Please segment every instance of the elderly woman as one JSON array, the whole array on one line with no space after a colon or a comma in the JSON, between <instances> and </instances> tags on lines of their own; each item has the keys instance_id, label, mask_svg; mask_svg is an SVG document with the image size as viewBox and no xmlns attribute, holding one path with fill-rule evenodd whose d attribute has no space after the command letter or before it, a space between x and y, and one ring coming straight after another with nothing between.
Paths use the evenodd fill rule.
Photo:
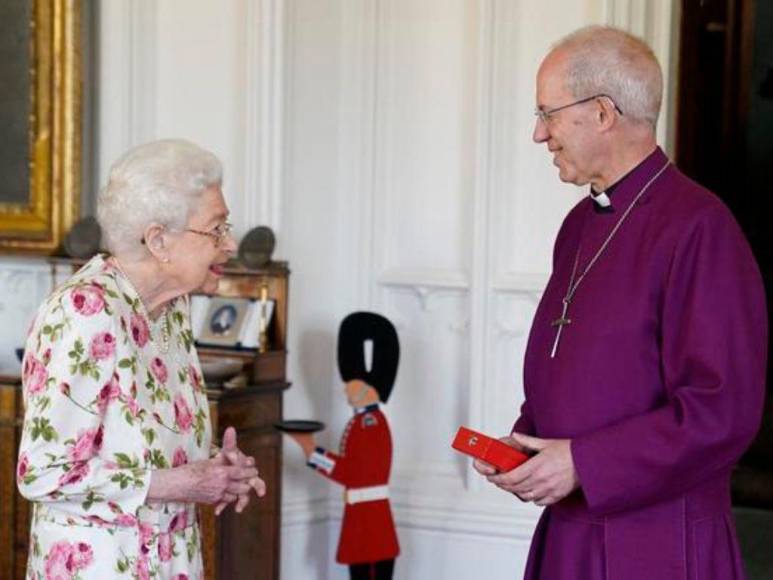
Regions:
<instances>
[{"instance_id":1,"label":"elderly woman","mask_svg":"<svg viewBox=\"0 0 773 580\"><path fill-rule=\"evenodd\" d=\"M190 324L188 294L196 290L215 292L226 261L235 249L221 186L221 165L214 155L186 141L167 140L136 147L115 163L98 201L98 215L110 256L97 256L51 294L39 310L28 337L23 366L23 383L26 411L17 473L20 492L34 504L27 578L65 579L146 578L170 579L199 578L203 576L196 503L215 504L218 514L232 501L241 512L253 491L261 497L266 491L252 460L237 449L234 429L227 429L221 451L211 451L208 406Z\"/></svg>"}]
</instances>

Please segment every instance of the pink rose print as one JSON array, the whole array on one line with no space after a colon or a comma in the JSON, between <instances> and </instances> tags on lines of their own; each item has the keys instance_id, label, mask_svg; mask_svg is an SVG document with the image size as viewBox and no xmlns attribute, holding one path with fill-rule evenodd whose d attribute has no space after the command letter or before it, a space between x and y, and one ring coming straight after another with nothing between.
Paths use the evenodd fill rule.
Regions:
<instances>
[{"instance_id":1,"label":"pink rose print","mask_svg":"<svg viewBox=\"0 0 773 580\"><path fill-rule=\"evenodd\" d=\"M132 416L136 418L138 415L140 409L137 400L134 398L127 398L126 403L129 410Z\"/></svg>"},{"instance_id":2,"label":"pink rose print","mask_svg":"<svg viewBox=\"0 0 773 580\"><path fill-rule=\"evenodd\" d=\"M90 516L85 516L85 519L90 522L101 527L105 526L107 524L106 520L103 519L97 516L89 515Z\"/></svg>"},{"instance_id":3,"label":"pink rose print","mask_svg":"<svg viewBox=\"0 0 773 580\"><path fill-rule=\"evenodd\" d=\"M63 486L77 483L84 479L89 472L89 467L87 463L77 463L67 472L60 477L58 482L60 486Z\"/></svg>"},{"instance_id":4,"label":"pink rose print","mask_svg":"<svg viewBox=\"0 0 773 580\"><path fill-rule=\"evenodd\" d=\"M71 294L71 301L76 311L83 316L90 316L98 313L102 311L105 305L104 294L102 287L97 284L93 283L88 285L75 288Z\"/></svg>"},{"instance_id":5,"label":"pink rose print","mask_svg":"<svg viewBox=\"0 0 773 580\"><path fill-rule=\"evenodd\" d=\"M69 562L74 570L81 570L89 566L93 561L93 551L90 545L84 542L77 542L73 547L73 551Z\"/></svg>"},{"instance_id":6,"label":"pink rose print","mask_svg":"<svg viewBox=\"0 0 773 580\"><path fill-rule=\"evenodd\" d=\"M202 382L201 377L198 372L194 365L189 365L189 373L191 378L191 382L193 387L195 391L201 391L202 387Z\"/></svg>"},{"instance_id":7,"label":"pink rose print","mask_svg":"<svg viewBox=\"0 0 773 580\"><path fill-rule=\"evenodd\" d=\"M68 541L59 541L52 545L46 558L45 565L45 580L71 580L74 571L70 561L73 553L73 547Z\"/></svg>"},{"instance_id":8,"label":"pink rose print","mask_svg":"<svg viewBox=\"0 0 773 580\"><path fill-rule=\"evenodd\" d=\"M100 414L104 415L106 409L110 402L119 398L121 394L121 390L117 373L114 373L109 382L104 385L100 391L97 398L97 406Z\"/></svg>"},{"instance_id":9,"label":"pink rose print","mask_svg":"<svg viewBox=\"0 0 773 580\"><path fill-rule=\"evenodd\" d=\"M172 537L170 533L160 533L158 539L158 549L159 559L163 562L169 561L172 558L173 554Z\"/></svg>"},{"instance_id":10,"label":"pink rose print","mask_svg":"<svg viewBox=\"0 0 773 580\"><path fill-rule=\"evenodd\" d=\"M174 580L189 580L188 574L180 573L174 577Z\"/></svg>"},{"instance_id":11,"label":"pink rose print","mask_svg":"<svg viewBox=\"0 0 773 580\"><path fill-rule=\"evenodd\" d=\"M93 359L98 360L104 360L109 358L114 354L116 346L116 341L114 336L108 332L100 332L93 336L90 345L90 354Z\"/></svg>"},{"instance_id":12,"label":"pink rose print","mask_svg":"<svg viewBox=\"0 0 773 580\"><path fill-rule=\"evenodd\" d=\"M59 384L59 389L63 395L68 396L69 396L70 392L70 386L67 382L63 382Z\"/></svg>"},{"instance_id":13,"label":"pink rose print","mask_svg":"<svg viewBox=\"0 0 773 580\"><path fill-rule=\"evenodd\" d=\"M24 477L27 473L29 469L29 459L27 454L23 452L20 456L18 461L17 468L17 480L22 481Z\"/></svg>"},{"instance_id":14,"label":"pink rose print","mask_svg":"<svg viewBox=\"0 0 773 580\"><path fill-rule=\"evenodd\" d=\"M147 554L141 554L138 558L136 564L136 575L137 580L150 580L149 558L148 558Z\"/></svg>"},{"instance_id":15,"label":"pink rose print","mask_svg":"<svg viewBox=\"0 0 773 580\"><path fill-rule=\"evenodd\" d=\"M130 323L132 336L133 340L140 348L145 346L149 339L150 334L148 325L146 319L142 316L136 313L132 315Z\"/></svg>"},{"instance_id":16,"label":"pink rose print","mask_svg":"<svg viewBox=\"0 0 773 580\"><path fill-rule=\"evenodd\" d=\"M174 406L175 418L176 423L180 430L185 433L189 431L192 425L193 419L192 413L185 399L181 393L178 393L175 397L173 402Z\"/></svg>"},{"instance_id":17,"label":"pink rose print","mask_svg":"<svg viewBox=\"0 0 773 580\"><path fill-rule=\"evenodd\" d=\"M187 455L185 451L182 447L178 447L174 452L173 456L172 465L174 467L178 467L188 463L188 459Z\"/></svg>"},{"instance_id":18,"label":"pink rose print","mask_svg":"<svg viewBox=\"0 0 773 580\"><path fill-rule=\"evenodd\" d=\"M137 521L135 517L129 514L122 514L115 519L114 522L117 526L126 527L133 527L137 525Z\"/></svg>"},{"instance_id":19,"label":"pink rose print","mask_svg":"<svg viewBox=\"0 0 773 580\"><path fill-rule=\"evenodd\" d=\"M36 395L43 391L48 377L48 373L46 367L31 354L25 357L23 373L23 380L29 395Z\"/></svg>"},{"instance_id":20,"label":"pink rose print","mask_svg":"<svg viewBox=\"0 0 773 580\"><path fill-rule=\"evenodd\" d=\"M169 533L172 533L184 530L188 526L187 511L180 511L172 518L169 529Z\"/></svg>"},{"instance_id":21,"label":"pink rose print","mask_svg":"<svg viewBox=\"0 0 773 580\"><path fill-rule=\"evenodd\" d=\"M160 383L165 384L167 380L168 376L168 371L166 366L160 358L156 357L151 361L151 371L154 376Z\"/></svg>"},{"instance_id":22,"label":"pink rose print","mask_svg":"<svg viewBox=\"0 0 773 580\"><path fill-rule=\"evenodd\" d=\"M140 537L140 544L145 547L149 545L152 540L153 534L153 528L148 524L144 523L140 523L139 529Z\"/></svg>"},{"instance_id":23,"label":"pink rose print","mask_svg":"<svg viewBox=\"0 0 773 580\"><path fill-rule=\"evenodd\" d=\"M89 472L89 467L87 463L79 463L75 465L68 471L60 477L58 482L60 486L64 486L80 482Z\"/></svg>"},{"instance_id":24,"label":"pink rose print","mask_svg":"<svg viewBox=\"0 0 773 580\"><path fill-rule=\"evenodd\" d=\"M78 542L74 545L67 541L63 540L55 543L51 548L46 558L45 567L45 580L70 580L73 575L89 566L93 561L93 550L90 545L84 542Z\"/></svg>"},{"instance_id":25,"label":"pink rose print","mask_svg":"<svg viewBox=\"0 0 773 580\"><path fill-rule=\"evenodd\" d=\"M98 428L80 432L77 440L73 446L68 449L68 457L70 461L77 462L82 462L92 458L100 451L103 440L103 427L101 426Z\"/></svg>"}]
</instances>

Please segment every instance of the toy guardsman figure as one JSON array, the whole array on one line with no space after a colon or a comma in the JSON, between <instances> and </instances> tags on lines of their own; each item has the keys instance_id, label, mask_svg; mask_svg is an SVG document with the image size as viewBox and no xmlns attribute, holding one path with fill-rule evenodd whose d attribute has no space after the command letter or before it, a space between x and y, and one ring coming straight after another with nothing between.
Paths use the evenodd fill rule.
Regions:
<instances>
[{"instance_id":1,"label":"toy guardsman figure","mask_svg":"<svg viewBox=\"0 0 773 580\"><path fill-rule=\"evenodd\" d=\"M386 402L391 392L396 375L399 357L399 346L397 334L392 324L382 316L367 312L357 312L347 316L340 325L338 340L338 363L348 402L354 408L354 416L347 424L341 440L339 453L333 453L315 445L313 435L309 433L289 433L302 447L308 458L308 465L324 476L345 486L345 505L337 556L337 562L349 565L351 579L391 579L399 547L388 496L388 481L391 467L392 445L388 422L379 405ZM365 352L366 342L372 342L372 364L368 370Z\"/></svg>"}]
</instances>

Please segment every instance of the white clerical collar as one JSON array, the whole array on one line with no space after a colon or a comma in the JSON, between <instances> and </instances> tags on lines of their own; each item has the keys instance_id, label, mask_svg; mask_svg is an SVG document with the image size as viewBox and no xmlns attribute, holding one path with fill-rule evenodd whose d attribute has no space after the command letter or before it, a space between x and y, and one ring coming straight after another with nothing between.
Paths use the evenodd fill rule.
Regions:
<instances>
[{"instance_id":1,"label":"white clerical collar","mask_svg":"<svg viewBox=\"0 0 773 580\"><path fill-rule=\"evenodd\" d=\"M591 190L590 196L593 201L599 206L603 208L611 207L611 201L608 195L604 192L596 193Z\"/></svg>"}]
</instances>

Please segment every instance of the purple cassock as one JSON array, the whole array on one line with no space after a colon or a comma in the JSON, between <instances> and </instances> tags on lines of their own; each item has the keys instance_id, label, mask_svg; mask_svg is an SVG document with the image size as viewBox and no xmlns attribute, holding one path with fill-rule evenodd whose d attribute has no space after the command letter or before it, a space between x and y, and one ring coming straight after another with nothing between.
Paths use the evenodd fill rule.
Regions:
<instances>
[{"instance_id":1,"label":"purple cassock","mask_svg":"<svg viewBox=\"0 0 773 580\"><path fill-rule=\"evenodd\" d=\"M729 210L714 195L682 175L672 164L652 182L578 287L566 316L572 322L563 326L555 357L551 358L557 328L550 324L560 316L579 247L576 279L645 184L669 162L659 147L614 187L611 211L600 211L590 197L578 203L565 219L555 243L553 272L536 313L526 352L524 378L526 400L513 430L545 438L569 438L581 489L544 511L533 538L525 578L549 580L730 580L745 577L731 513L729 482L731 470L758 430L763 408L767 346L767 319L762 279L747 242Z\"/></svg>"}]
</instances>

